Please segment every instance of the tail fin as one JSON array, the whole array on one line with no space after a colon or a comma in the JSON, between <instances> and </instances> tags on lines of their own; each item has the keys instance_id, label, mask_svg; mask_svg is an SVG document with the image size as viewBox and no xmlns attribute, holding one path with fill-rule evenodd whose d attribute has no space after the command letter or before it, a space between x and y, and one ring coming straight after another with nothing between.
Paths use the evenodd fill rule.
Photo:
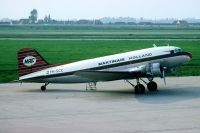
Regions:
<instances>
[{"instance_id":1,"label":"tail fin","mask_svg":"<svg viewBox=\"0 0 200 133\"><path fill-rule=\"evenodd\" d=\"M49 64L48 63L35 49L29 48L23 48L18 51L18 62L19 76L21 76L31 73L47 68Z\"/></svg>"}]
</instances>

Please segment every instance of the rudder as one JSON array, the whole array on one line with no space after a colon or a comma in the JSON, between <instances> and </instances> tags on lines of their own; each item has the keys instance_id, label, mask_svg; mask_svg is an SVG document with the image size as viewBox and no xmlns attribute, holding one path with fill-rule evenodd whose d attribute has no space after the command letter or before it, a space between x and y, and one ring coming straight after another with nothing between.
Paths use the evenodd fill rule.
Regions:
<instances>
[{"instance_id":1,"label":"rudder","mask_svg":"<svg viewBox=\"0 0 200 133\"><path fill-rule=\"evenodd\" d=\"M18 56L18 64L19 76L21 76L31 73L42 70L43 69L47 68L49 64L35 49L29 48L23 48L19 50L17 54Z\"/></svg>"}]
</instances>

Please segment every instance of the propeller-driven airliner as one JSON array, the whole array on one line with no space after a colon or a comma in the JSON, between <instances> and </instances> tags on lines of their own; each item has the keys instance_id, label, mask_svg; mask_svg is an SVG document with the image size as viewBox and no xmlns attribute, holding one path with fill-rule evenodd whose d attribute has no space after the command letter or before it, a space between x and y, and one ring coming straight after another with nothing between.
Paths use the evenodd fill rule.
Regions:
<instances>
[{"instance_id":1,"label":"propeller-driven airliner","mask_svg":"<svg viewBox=\"0 0 200 133\"><path fill-rule=\"evenodd\" d=\"M154 80L155 77L159 77L163 78L165 83L165 74L169 72L174 68L183 64L192 59L192 54L188 52L182 50L181 48L173 46L153 46L155 47L138 50L117 54L101 57L79 61L76 62L59 65L54 64L54 65L48 63L35 49L31 48L23 48L18 51L18 58L19 80L21 82L28 82L45 83L41 87L42 92L46 90L46 86L50 83L87 83L89 88L96 87L96 82L101 82L119 80L124 79L133 86L136 94L145 94L145 86L141 82L146 84L148 91L157 91L158 89L157 83ZM136 84L134 84L129 81L131 79L136 79ZM148 78L148 82L145 81L144 78Z\"/></svg>"}]
</instances>

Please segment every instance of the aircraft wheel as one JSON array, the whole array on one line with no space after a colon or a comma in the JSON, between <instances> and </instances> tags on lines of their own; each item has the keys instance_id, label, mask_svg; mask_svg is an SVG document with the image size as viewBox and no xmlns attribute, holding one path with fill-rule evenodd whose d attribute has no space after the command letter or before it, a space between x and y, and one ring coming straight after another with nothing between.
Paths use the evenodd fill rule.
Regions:
<instances>
[{"instance_id":1,"label":"aircraft wheel","mask_svg":"<svg viewBox=\"0 0 200 133\"><path fill-rule=\"evenodd\" d=\"M41 86L41 91L45 91L46 90L46 86L44 85L45 86Z\"/></svg>"},{"instance_id":2,"label":"aircraft wheel","mask_svg":"<svg viewBox=\"0 0 200 133\"><path fill-rule=\"evenodd\" d=\"M147 86L148 90L151 91L157 91L157 86L156 82L152 81L148 83Z\"/></svg>"},{"instance_id":3,"label":"aircraft wheel","mask_svg":"<svg viewBox=\"0 0 200 133\"><path fill-rule=\"evenodd\" d=\"M144 94L145 93L145 89L144 85L140 84L137 84L135 87L135 94Z\"/></svg>"}]
</instances>

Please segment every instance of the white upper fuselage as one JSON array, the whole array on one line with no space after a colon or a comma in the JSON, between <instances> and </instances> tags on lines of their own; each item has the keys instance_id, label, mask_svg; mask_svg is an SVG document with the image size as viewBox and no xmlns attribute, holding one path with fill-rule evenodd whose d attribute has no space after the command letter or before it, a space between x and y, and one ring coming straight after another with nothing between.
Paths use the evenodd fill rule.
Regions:
<instances>
[{"instance_id":1,"label":"white upper fuselage","mask_svg":"<svg viewBox=\"0 0 200 133\"><path fill-rule=\"evenodd\" d=\"M189 60L190 60L190 56L185 51L185 54L176 54L179 52L183 52L181 51L177 51L175 50L180 50L180 48L172 46L164 46L160 47L155 47L139 50L124 53L107 56L91 59L76 62L48 68L40 71L25 75L20 77L20 80L30 79L34 78L41 77L40 81L43 82L67 83L73 83L90 82L90 80L85 78L79 77L75 75L72 74L75 72L85 70L109 71L113 71L128 72L133 70L142 65L146 65L150 63L160 63L161 65L170 69L184 63ZM170 52L172 51L176 52L174 53ZM172 55L175 54L177 55Z\"/></svg>"}]
</instances>

